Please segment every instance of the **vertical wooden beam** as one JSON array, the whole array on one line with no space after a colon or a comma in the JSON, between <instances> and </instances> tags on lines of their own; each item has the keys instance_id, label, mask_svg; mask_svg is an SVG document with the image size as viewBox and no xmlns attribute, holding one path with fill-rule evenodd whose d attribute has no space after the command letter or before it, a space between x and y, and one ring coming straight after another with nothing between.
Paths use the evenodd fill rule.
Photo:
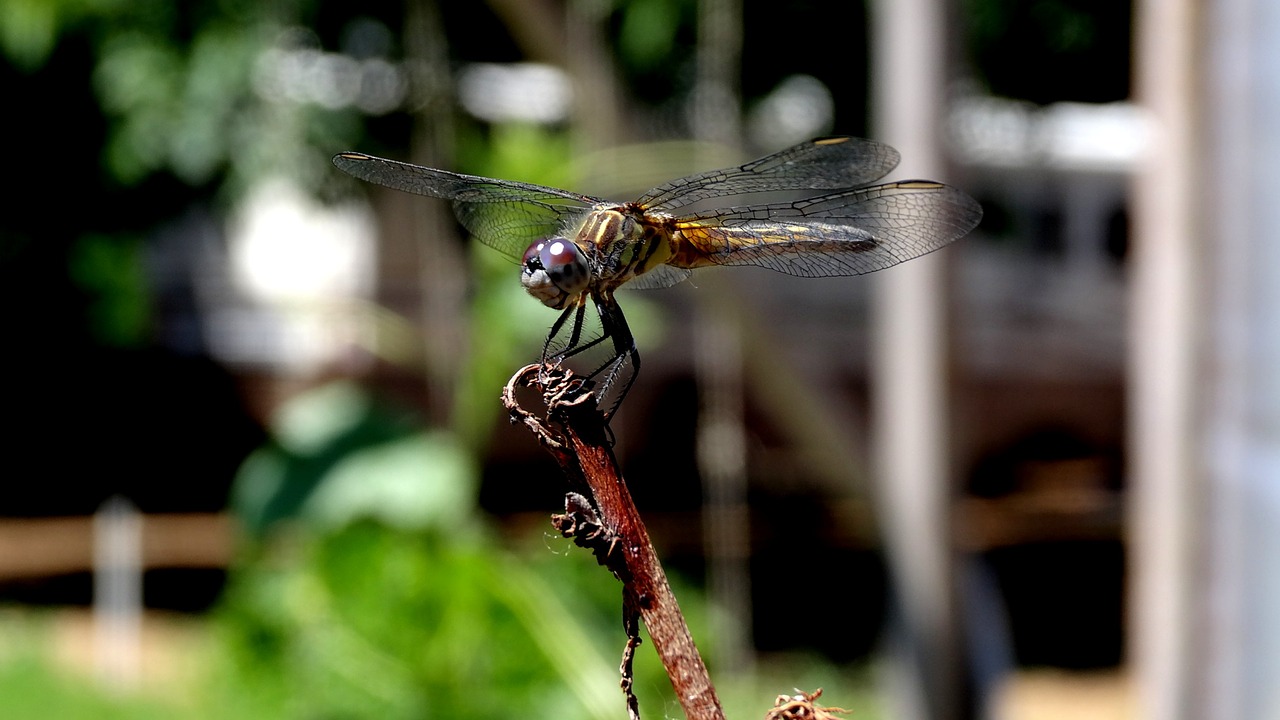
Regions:
<instances>
[{"instance_id":1,"label":"vertical wooden beam","mask_svg":"<svg viewBox=\"0 0 1280 720\"><path fill-rule=\"evenodd\" d=\"M1197 474L1199 444L1195 426L1198 287L1196 239L1201 226L1196 159L1197 113L1202 101L1196 84L1198 60L1194 3L1184 0L1149 0L1136 6L1136 96L1152 117L1152 143L1134 185L1129 369L1130 523L1129 549L1131 556L1130 653L1137 677L1139 717L1167 720L1193 717L1191 648L1195 618L1193 605L1197 548L1199 544Z\"/></svg>"},{"instance_id":2,"label":"vertical wooden beam","mask_svg":"<svg viewBox=\"0 0 1280 720\"><path fill-rule=\"evenodd\" d=\"M1260 720L1280 717L1280 520L1280 274L1280 208L1274 188L1275 169L1280 166L1280 61L1274 49L1280 41L1280 7L1260 0L1225 0L1207 5L1199 24L1205 34L1203 113L1207 166L1198 178L1203 192L1205 241L1196 265L1210 293L1199 306L1206 314L1203 367L1196 386L1203 388L1204 423L1199 434L1203 449L1205 537L1202 569L1189 579L1205 605L1189 659L1204 699L1196 701L1197 717Z\"/></svg>"},{"instance_id":3,"label":"vertical wooden beam","mask_svg":"<svg viewBox=\"0 0 1280 720\"><path fill-rule=\"evenodd\" d=\"M139 676L143 598L142 516L131 502L121 496L114 496L103 503L93 520L93 611L96 673L102 686L116 692L136 686Z\"/></svg>"},{"instance_id":4,"label":"vertical wooden beam","mask_svg":"<svg viewBox=\"0 0 1280 720\"><path fill-rule=\"evenodd\" d=\"M963 700L951 575L950 510L952 491L948 460L944 258L935 253L876 275L873 282L871 389L874 483L901 626L897 646L909 693L901 697L894 717L956 718L968 714ZM905 173L911 176L938 177L942 166L939 130L944 98L945 4L930 0L881 0L873 5L872 53L873 123L877 137L900 149Z\"/></svg>"}]
</instances>

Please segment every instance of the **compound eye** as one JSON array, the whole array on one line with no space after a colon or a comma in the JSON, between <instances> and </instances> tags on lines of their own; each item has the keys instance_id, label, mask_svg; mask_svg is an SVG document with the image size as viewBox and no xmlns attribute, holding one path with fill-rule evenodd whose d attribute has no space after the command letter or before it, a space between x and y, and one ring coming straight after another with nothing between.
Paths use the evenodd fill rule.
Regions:
<instances>
[{"instance_id":1,"label":"compound eye","mask_svg":"<svg viewBox=\"0 0 1280 720\"><path fill-rule=\"evenodd\" d=\"M530 254L536 251L540 264L555 285L568 294L575 294L585 290L589 280L588 266L581 252L577 246L565 238L553 237L541 243L537 243L526 251L526 266L530 259Z\"/></svg>"},{"instance_id":2,"label":"compound eye","mask_svg":"<svg viewBox=\"0 0 1280 720\"><path fill-rule=\"evenodd\" d=\"M539 258L540 252L547 242L543 241L535 241L525 251L520 264L525 268L531 270L537 270L542 269L541 261Z\"/></svg>"}]
</instances>

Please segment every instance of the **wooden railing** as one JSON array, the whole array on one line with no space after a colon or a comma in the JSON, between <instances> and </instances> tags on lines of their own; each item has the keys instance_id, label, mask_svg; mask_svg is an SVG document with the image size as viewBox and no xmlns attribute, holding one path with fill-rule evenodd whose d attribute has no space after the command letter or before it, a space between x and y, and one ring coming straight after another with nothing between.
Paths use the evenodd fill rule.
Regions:
<instances>
[{"instance_id":1,"label":"wooden railing","mask_svg":"<svg viewBox=\"0 0 1280 720\"><path fill-rule=\"evenodd\" d=\"M0 581L30 579L94 570L94 516L43 518L0 518ZM143 569L170 568L225 568L231 560L234 549L234 522L230 515L223 513L139 514L141 530L139 563Z\"/></svg>"}]
</instances>

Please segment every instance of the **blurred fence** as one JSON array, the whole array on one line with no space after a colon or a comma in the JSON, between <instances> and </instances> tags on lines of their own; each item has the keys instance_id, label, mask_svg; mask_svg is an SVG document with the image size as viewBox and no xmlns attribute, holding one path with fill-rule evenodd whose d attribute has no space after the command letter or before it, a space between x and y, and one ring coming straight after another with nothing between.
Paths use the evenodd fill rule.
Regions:
<instances>
[{"instance_id":1,"label":"blurred fence","mask_svg":"<svg viewBox=\"0 0 1280 720\"><path fill-rule=\"evenodd\" d=\"M145 515L124 497L109 498L94 516L78 517L0 519L0 582L32 580L91 571L93 579L92 661L94 673L106 689L132 688L139 680L142 651L143 577L147 570L177 568L226 568L232 559L234 527L230 515L220 513Z\"/></svg>"}]
</instances>

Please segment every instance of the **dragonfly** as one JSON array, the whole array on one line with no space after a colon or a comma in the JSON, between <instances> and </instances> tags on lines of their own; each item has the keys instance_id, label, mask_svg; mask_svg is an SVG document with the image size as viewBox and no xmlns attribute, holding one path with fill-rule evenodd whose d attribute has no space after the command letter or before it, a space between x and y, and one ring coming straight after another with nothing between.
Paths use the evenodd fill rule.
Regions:
<instances>
[{"instance_id":1,"label":"dragonfly","mask_svg":"<svg viewBox=\"0 0 1280 720\"><path fill-rule=\"evenodd\" d=\"M622 287L659 288L672 286L688 278L693 270L713 266L757 266L800 277L854 276L881 270L939 249L971 231L982 218L981 205L957 188L929 180L906 180L873 185L896 167L901 157L894 148L872 140L843 136L818 138L735 167L703 172L658 185L631 202L615 202L548 186L449 172L353 152L336 154L333 164L356 178L393 189L451 201L458 220L476 239L519 263L522 287L545 305L560 311L543 344L542 366L553 367L592 348L607 359L588 375L607 423L635 382L640 366L639 351L614 292ZM802 198L770 202L749 202L782 193ZM602 401L613 388L612 403Z\"/></svg>"}]
</instances>

